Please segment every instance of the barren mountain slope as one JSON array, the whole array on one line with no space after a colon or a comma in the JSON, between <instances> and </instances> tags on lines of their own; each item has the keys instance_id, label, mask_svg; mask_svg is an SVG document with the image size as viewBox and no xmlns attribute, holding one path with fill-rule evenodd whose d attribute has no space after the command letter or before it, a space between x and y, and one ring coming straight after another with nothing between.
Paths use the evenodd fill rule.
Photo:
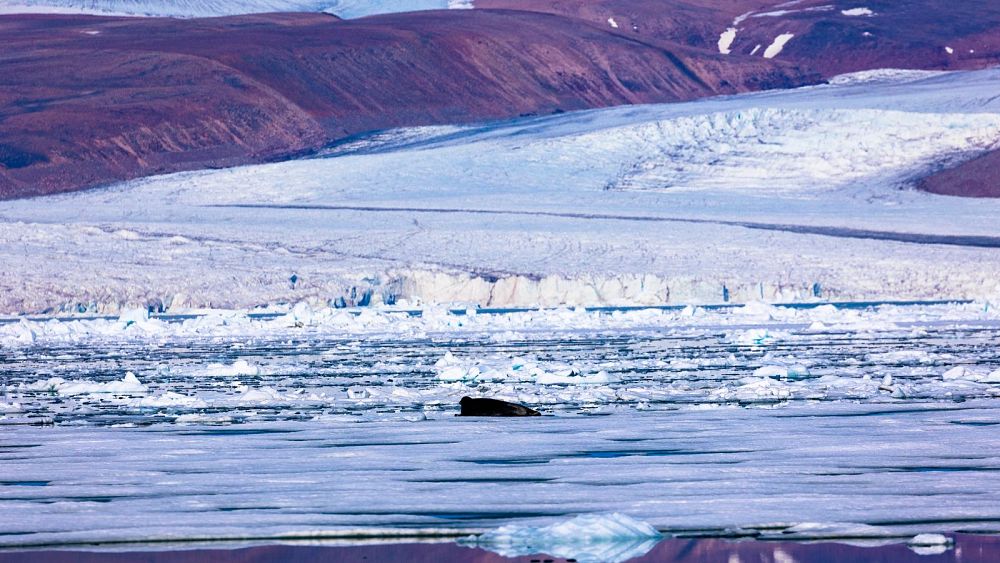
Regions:
<instances>
[{"instance_id":1,"label":"barren mountain slope","mask_svg":"<svg viewBox=\"0 0 1000 563\"><path fill-rule=\"evenodd\" d=\"M847 72L879 68L940 69L973 69L1000 64L1000 3L987 0L952 1L946 0L802 0L791 2L780 0L680 0L666 5L658 0L476 0L476 8L503 8L538 11L580 18L622 34L650 41L661 40L760 58L771 57L807 65L828 77Z\"/></svg>"},{"instance_id":2,"label":"barren mountain slope","mask_svg":"<svg viewBox=\"0 0 1000 563\"><path fill-rule=\"evenodd\" d=\"M535 13L457 10L380 16L347 21L323 14L291 14L184 20L41 15L0 17L0 69L0 197L10 198L76 189L161 172L274 160L305 153L352 134L398 126L468 122L623 104L685 100L723 93L800 85L818 78L791 65L637 41L575 19Z\"/></svg>"}]
</instances>

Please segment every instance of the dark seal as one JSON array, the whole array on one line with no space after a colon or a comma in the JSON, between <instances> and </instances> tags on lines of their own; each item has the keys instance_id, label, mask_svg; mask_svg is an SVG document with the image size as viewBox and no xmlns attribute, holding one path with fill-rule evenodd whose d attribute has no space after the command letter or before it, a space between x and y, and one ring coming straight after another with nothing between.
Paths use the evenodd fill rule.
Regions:
<instances>
[{"instance_id":1,"label":"dark seal","mask_svg":"<svg viewBox=\"0 0 1000 563\"><path fill-rule=\"evenodd\" d=\"M511 417L540 416L539 412L525 406L500 400L485 398L472 398L467 396L460 399L461 413L457 416L486 417Z\"/></svg>"}]
</instances>

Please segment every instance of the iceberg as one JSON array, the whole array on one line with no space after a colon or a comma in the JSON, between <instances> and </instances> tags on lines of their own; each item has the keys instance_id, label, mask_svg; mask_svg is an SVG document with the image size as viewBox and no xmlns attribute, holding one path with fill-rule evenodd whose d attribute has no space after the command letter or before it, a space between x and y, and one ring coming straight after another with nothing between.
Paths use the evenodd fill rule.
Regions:
<instances>
[{"instance_id":1,"label":"iceberg","mask_svg":"<svg viewBox=\"0 0 1000 563\"><path fill-rule=\"evenodd\" d=\"M479 536L466 539L464 543L487 549L506 557L516 557L542 553L566 559L574 559L582 563L593 562L618 562L642 556L649 552L663 536L649 524L620 513L582 514L567 521L540 527L510 525L501 527Z\"/></svg>"}]
</instances>

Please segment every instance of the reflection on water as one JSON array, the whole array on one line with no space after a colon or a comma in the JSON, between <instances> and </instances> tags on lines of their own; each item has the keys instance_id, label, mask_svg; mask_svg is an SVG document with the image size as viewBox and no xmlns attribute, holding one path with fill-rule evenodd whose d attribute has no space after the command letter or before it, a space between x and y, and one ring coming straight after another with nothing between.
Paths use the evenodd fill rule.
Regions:
<instances>
[{"instance_id":1,"label":"reflection on water","mask_svg":"<svg viewBox=\"0 0 1000 563\"><path fill-rule=\"evenodd\" d=\"M352 546L276 545L228 549L176 547L170 550L102 551L32 551L0 553L0 563L25 563L42 561L54 563L260 563L292 561L299 563L404 561L417 563L460 562L488 563L513 561L524 563L562 563L575 561L541 554L509 558L480 549L464 547L454 543L433 544L392 544ZM958 534L954 536L954 546L940 553L919 553L902 544L869 547L835 543L814 543L735 541L716 539L669 539L661 542L645 555L629 560L634 563L671 562L708 563L821 563L844 562L875 563L983 563L1000 561L1000 536L978 536Z\"/></svg>"}]
</instances>

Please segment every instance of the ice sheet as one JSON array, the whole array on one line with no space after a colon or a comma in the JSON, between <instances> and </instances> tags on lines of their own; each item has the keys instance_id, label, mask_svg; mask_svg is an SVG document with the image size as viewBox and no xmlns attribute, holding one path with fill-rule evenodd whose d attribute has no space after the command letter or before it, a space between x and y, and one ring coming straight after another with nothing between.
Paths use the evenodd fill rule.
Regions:
<instances>
[{"instance_id":1,"label":"ice sheet","mask_svg":"<svg viewBox=\"0 0 1000 563\"><path fill-rule=\"evenodd\" d=\"M997 146L1000 135L1000 102L995 98L1000 70L963 73L868 72L843 77L831 85L678 104L641 106L571 113L480 126L425 128L384 133L332 149L326 158L159 177L74 195L46 198L44 207L31 201L0 203L0 260L7 268L0 280L0 312L109 312L140 306L175 311L199 307L237 308L309 301L313 304L472 303L491 306L624 305L774 301L967 298L1000 301L999 202L934 196L909 190L913 178Z\"/></svg>"}]
</instances>

